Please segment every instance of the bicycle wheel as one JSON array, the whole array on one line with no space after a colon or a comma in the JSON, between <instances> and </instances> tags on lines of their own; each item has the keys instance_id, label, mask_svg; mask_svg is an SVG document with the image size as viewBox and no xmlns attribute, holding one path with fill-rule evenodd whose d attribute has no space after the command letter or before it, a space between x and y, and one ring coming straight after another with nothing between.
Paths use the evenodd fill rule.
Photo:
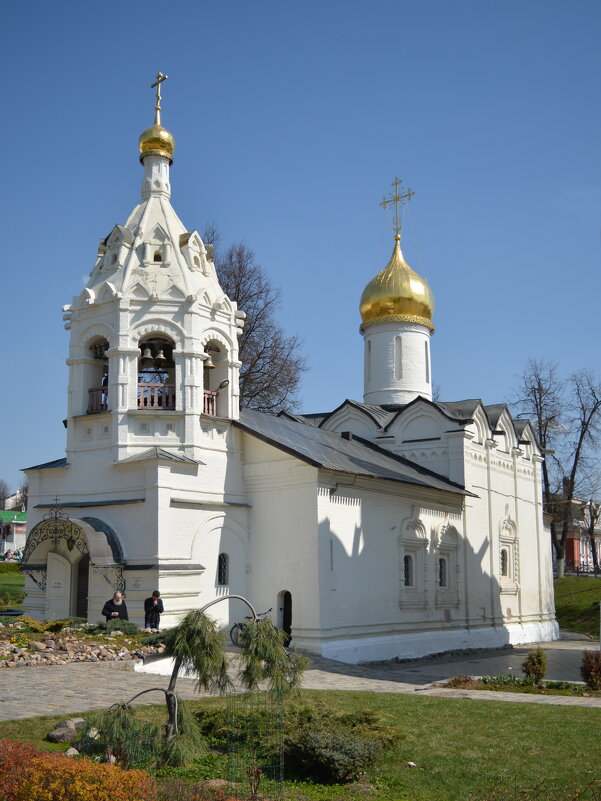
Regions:
<instances>
[{"instance_id":1,"label":"bicycle wheel","mask_svg":"<svg viewBox=\"0 0 601 801\"><path fill-rule=\"evenodd\" d=\"M235 623L232 627L230 631L230 638L233 645L237 647L242 647L240 641L241 627L239 623Z\"/></svg>"}]
</instances>

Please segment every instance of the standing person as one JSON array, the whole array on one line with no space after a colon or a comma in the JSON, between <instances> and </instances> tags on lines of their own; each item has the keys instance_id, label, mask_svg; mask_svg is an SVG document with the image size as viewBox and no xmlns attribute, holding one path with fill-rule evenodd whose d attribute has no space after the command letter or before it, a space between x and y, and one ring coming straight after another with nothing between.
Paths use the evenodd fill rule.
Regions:
<instances>
[{"instance_id":1,"label":"standing person","mask_svg":"<svg viewBox=\"0 0 601 801\"><path fill-rule=\"evenodd\" d=\"M158 632L160 624L160 616L164 611L164 607L158 590L154 590L151 597L147 598L144 603L145 615L145 630L148 631Z\"/></svg>"},{"instance_id":2,"label":"standing person","mask_svg":"<svg viewBox=\"0 0 601 801\"><path fill-rule=\"evenodd\" d=\"M107 622L119 619L128 621L128 614L127 607L123 599L122 593L118 591L114 593L113 597L106 602L102 610L102 613L105 617Z\"/></svg>"}]
</instances>

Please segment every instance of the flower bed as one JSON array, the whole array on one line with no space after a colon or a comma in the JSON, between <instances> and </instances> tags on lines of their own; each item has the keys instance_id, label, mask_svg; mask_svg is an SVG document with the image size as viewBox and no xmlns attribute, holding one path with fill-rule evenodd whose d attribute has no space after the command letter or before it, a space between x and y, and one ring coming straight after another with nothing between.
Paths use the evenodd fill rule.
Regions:
<instances>
[{"instance_id":1,"label":"flower bed","mask_svg":"<svg viewBox=\"0 0 601 801\"><path fill-rule=\"evenodd\" d=\"M63 665L74 662L129 661L163 653L165 647L155 638L142 635L126 636L116 628L106 634L97 632L98 627L82 623L69 625L64 621L53 621L43 622L24 617L0 619L0 669L52 665Z\"/></svg>"}]
</instances>

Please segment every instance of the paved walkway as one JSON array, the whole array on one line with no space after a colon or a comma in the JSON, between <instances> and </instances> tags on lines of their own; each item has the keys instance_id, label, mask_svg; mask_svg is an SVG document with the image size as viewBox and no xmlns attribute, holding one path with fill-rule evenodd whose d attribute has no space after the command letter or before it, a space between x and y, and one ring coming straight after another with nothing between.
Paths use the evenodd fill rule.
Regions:
<instances>
[{"instance_id":1,"label":"paved walkway","mask_svg":"<svg viewBox=\"0 0 601 801\"><path fill-rule=\"evenodd\" d=\"M310 689L353 690L415 694L454 698L591 707L601 708L601 698L581 698L562 696L540 696L487 691L451 690L431 685L455 675L496 675L509 672L511 667L517 676L521 675L521 664L531 645L457 657L433 657L407 663L352 666L315 656L311 657L312 665L304 676L303 687ZM45 715L64 717L92 709L105 708L118 701L125 701L142 690L166 686L168 667L164 660L145 667L164 674L132 671L130 663L78 663L62 666L5 669L0 672L0 721ZM582 650L599 649L599 643L579 640L563 640L558 642L543 644L549 662L548 679L578 681ZM197 698L194 679L180 678L178 682L178 694L183 698ZM161 703L162 694L152 692L134 703Z\"/></svg>"}]
</instances>

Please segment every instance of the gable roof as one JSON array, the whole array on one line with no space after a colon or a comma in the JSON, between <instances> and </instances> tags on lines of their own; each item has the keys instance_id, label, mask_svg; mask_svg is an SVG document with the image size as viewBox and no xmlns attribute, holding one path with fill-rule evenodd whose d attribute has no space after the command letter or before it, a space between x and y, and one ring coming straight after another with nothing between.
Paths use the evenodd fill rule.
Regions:
<instances>
[{"instance_id":1,"label":"gable roof","mask_svg":"<svg viewBox=\"0 0 601 801\"><path fill-rule=\"evenodd\" d=\"M23 470L34 470L47 469L60 468L64 467L69 466L68 460L64 457L49 462L43 463L26 468L23 468Z\"/></svg>"},{"instance_id":2,"label":"gable roof","mask_svg":"<svg viewBox=\"0 0 601 801\"><path fill-rule=\"evenodd\" d=\"M232 421L234 425L249 434L315 467L373 478L390 480L461 495L471 495L463 486L417 464L383 449L360 437L354 436L348 438L342 434L326 430L289 419L247 409L241 409L239 421Z\"/></svg>"},{"instance_id":3,"label":"gable roof","mask_svg":"<svg viewBox=\"0 0 601 801\"><path fill-rule=\"evenodd\" d=\"M184 454L168 451L158 446L152 446L152 447L140 453L121 460L119 464L141 461L152 460L165 460L180 463L199 465L203 465L204 462L187 457Z\"/></svg>"}]
</instances>

